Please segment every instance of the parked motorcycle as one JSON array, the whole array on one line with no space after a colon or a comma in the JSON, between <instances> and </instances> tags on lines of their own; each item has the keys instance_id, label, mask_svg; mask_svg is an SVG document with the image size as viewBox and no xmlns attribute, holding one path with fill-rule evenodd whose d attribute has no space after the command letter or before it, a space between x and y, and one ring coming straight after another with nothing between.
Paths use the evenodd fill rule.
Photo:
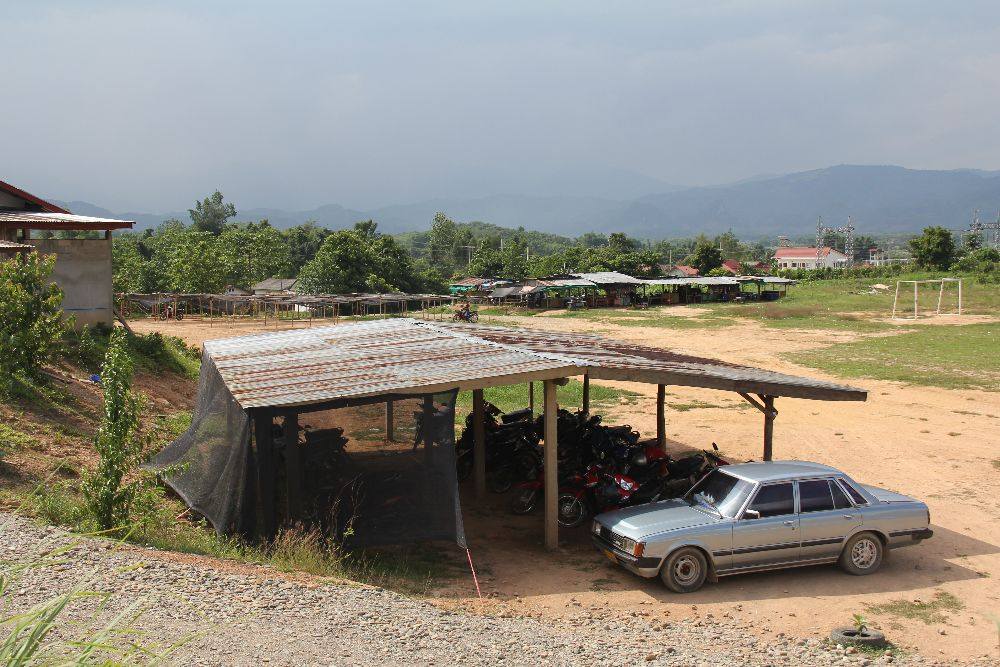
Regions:
<instances>
[{"instance_id":1,"label":"parked motorcycle","mask_svg":"<svg viewBox=\"0 0 1000 667\"><path fill-rule=\"evenodd\" d=\"M531 411L526 409L505 414L488 401L484 403L484 426L487 478L489 488L496 493L505 493L518 481L534 479L541 466L541 455L537 436L531 420ZM471 414L466 417L465 429L456 443L456 470L459 481L463 481L471 475L475 465L474 430L474 418Z\"/></svg>"}]
</instances>

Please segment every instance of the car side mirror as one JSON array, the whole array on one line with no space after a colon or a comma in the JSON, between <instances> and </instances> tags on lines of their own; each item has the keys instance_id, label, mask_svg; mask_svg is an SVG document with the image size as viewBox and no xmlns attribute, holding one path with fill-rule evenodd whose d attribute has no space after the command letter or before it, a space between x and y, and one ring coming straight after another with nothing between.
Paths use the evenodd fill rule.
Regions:
<instances>
[{"instance_id":1,"label":"car side mirror","mask_svg":"<svg viewBox=\"0 0 1000 667\"><path fill-rule=\"evenodd\" d=\"M759 511L752 509L746 509L743 514L743 519L759 519L761 515Z\"/></svg>"}]
</instances>

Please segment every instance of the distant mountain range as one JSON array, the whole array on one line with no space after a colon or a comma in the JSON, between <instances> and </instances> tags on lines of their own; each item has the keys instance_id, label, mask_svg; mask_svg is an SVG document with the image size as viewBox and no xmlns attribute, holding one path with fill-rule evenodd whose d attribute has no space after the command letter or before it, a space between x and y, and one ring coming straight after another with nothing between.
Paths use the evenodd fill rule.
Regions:
<instances>
[{"instance_id":1,"label":"distant mountain range","mask_svg":"<svg viewBox=\"0 0 1000 667\"><path fill-rule=\"evenodd\" d=\"M815 229L817 217L822 215L829 225L841 225L852 215L859 233L876 235L913 232L932 224L954 229L967 228L974 208L982 210L984 219L993 219L1000 207L1000 173L968 169L944 171L916 170L895 166L842 165L785 175L756 177L725 185L687 188L664 187L664 191L626 200L571 195L539 196L508 194L466 199L434 199L361 211L330 204L312 210L294 211L264 208L239 210L238 220L268 219L275 227L286 228L310 220L332 229L349 227L356 221L373 218L383 232L394 233L427 229L435 213L441 210L457 221L480 220L511 228L520 227L574 237L589 231L604 233L620 230L634 237L654 239L720 233L731 229L740 238L753 239L808 235ZM56 202L77 214L115 217L135 220L137 229L150 228L171 217L188 221L186 210L158 214L110 211L84 201Z\"/></svg>"}]
</instances>

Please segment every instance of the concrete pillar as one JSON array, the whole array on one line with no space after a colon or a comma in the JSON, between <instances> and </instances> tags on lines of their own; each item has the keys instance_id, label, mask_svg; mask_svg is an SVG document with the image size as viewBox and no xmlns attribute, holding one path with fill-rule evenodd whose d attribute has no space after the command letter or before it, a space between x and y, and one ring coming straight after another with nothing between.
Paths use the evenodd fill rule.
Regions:
<instances>
[{"instance_id":1,"label":"concrete pillar","mask_svg":"<svg viewBox=\"0 0 1000 667\"><path fill-rule=\"evenodd\" d=\"M556 380L544 380L544 486L545 530L545 545L547 549L554 550L558 548L558 462L557 418L558 408Z\"/></svg>"}]
</instances>

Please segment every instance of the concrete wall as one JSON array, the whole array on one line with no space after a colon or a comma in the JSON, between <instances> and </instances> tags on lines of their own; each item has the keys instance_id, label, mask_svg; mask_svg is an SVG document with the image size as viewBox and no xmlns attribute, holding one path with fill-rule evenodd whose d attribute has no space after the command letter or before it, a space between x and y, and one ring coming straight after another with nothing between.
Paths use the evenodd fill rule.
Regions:
<instances>
[{"instance_id":1,"label":"concrete wall","mask_svg":"<svg viewBox=\"0 0 1000 667\"><path fill-rule=\"evenodd\" d=\"M78 327L100 323L111 324L114 318L113 307L111 239L32 239L25 242L34 246L40 254L55 254L56 258L53 277L64 293L63 308L66 314L74 316Z\"/></svg>"}]
</instances>

